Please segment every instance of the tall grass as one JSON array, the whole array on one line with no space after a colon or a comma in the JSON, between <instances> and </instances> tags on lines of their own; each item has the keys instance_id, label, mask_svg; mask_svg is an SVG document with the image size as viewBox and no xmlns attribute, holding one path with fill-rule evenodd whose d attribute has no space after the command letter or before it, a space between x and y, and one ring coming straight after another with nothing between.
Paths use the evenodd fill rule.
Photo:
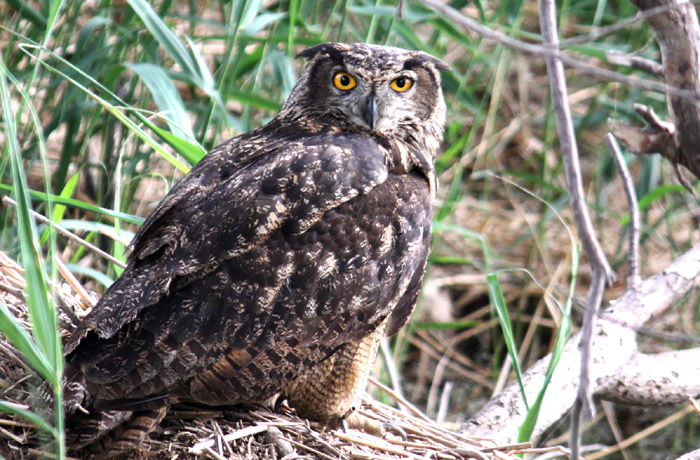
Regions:
<instances>
[{"instance_id":1,"label":"tall grass","mask_svg":"<svg viewBox=\"0 0 700 460\"><path fill-rule=\"evenodd\" d=\"M133 233L155 203L206 151L224 140L269 121L291 90L301 65L293 56L304 47L324 41L365 41L423 50L447 60L455 70L443 76L449 118L443 154L435 160L442 185L435 211L436 229L428 278L439 281L458 274L488 274L488 282L450 285L454 321L430 321L437 305L424 298L414 321L433 325L407 328L394 341L396 362L413 385L416 402L425 402L420 370L411 365L415 342L431 337L448 340L486 376L482 382L464 381L457 387L454 419L468 397L486 398L502 372L511 372L505 356L520 369L552 349L559 350L576 318L571 312L577 260L566 230L571 223L544 73L544 63L468 33L414 1L407 1L401 18L395 2L352 0L334 2L297 0L268 3L258 0L191 2L53 2L31 3L14 0L1 5L0 53L3 150L0 166L0 190L13 196L19 205L2 213L0 249L21 261L26 271L32 331L25 330L0 305L0 330L55 392L55 419L48 420L4 402L1 407L25 417L55 440L56 454L62 455L61 354L52 289L57 281L53 260L60 253L88 287L99 290L119 273L118 267L35 225L28 211L35 209L53 220L82 228L83 236L124 260L124 246L99 230L107 224L116 235ZM624 270L626 209L609 156L604 151L603 134L607 117L632 118L632 102L643 102L664 113L665 97L572 73L569 79L590 202L607 251L618 270ZM637 178L637 190L644 213L643 244L648 275L690 244L692 231L688 224L690 199L673 184L670 168L654 157L629 159ZM539 41L535 2L516 0L501 2L451 2L485 24L517 38ZM560 18L562 41L636 14L628 2L602 1L564 2ZM592 63L610 49L656 57L649 31L641 23L570 47ZM476 320L480 325L497 316L501 325L464 344L458 340L461 320L487 303L494 307ZM556 219L554 210L562 214L565 224ZM585 290L585 274L577 286Z\"/></svg>"}]
</instances>

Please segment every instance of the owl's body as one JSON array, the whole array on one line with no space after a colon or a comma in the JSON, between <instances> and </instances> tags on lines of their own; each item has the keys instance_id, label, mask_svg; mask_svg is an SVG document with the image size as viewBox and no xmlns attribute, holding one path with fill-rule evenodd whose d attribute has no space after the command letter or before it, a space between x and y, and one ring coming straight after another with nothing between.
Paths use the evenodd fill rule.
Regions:
<instances>
[{"instance_id":1,"label":"owl's body","mask_svg":"<svg viewBox=\"0 0 700 460\"><path fill-rule=\"evenodd\" d=\"M91 414L74 413L68 436L77 447L91 442L124 421L126 428L114 436L113 452L146 433L173 402L189 402L218 405L263 401L279 394L301 415L327 424L347 415L364 383L381 336L394 333L406 322L415 305L429 250L432 199L435 183L432 158L441 140L444 117L439 71L445 64L423 53L369 45L322 44L300 53L310 61L278 117L262 128L237 137L215 148L167 195L133 239L128 267L66 344L68 412L82 404Z\"/></svg>"}]
</instances>

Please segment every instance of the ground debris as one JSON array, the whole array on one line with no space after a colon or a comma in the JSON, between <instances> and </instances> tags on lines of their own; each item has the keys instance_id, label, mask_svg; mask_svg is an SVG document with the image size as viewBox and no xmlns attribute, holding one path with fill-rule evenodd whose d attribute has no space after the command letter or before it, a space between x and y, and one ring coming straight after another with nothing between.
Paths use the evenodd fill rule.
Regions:
<instances>
[{"instance_id":1,"label":"ground debris","mask_svg":"<svg viewBox=\"0 0 700 460\"><path fill-rule=\"evenodd\" d=\"M499 447L487 440L469 438L441 427L424 416L420 418L376 401L366 394L358 410L361 415L382 423L387 423L405 432L405 437L390 431L379 437L355 430L331 429L298 417L283 403L279 414L264 407L222 408L175 406L147 441L127 460L138 459L169 460L199 458L224 459L349 459L494 459L513 458L510 452L521 452L523 445ZM19 353L0 335L0 399L29 410L28 397L40 382L39 378L26 364ZM34 458L42 453L32 425L10 414L0 412L0 456L7 458ZM0 302L28 328L27 309L25 301L23 272L21 267L0 251ZM61 332L64 337L75 327L75 318L82 317L90 307L63 285L56 291L61 305L60 316Z\"/></svg>"}]
</instances>

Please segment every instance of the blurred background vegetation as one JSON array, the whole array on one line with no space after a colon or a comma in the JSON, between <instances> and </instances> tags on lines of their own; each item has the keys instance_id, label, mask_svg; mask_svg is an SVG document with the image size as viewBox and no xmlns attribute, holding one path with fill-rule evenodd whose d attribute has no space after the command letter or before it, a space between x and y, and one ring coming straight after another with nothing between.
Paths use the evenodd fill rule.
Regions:
<instances>
[{"instance_id":1,"label":"blurred background vegetation","mask_svg":"<svg viewBox=\"0 0 700 460\"><path fill-rule=\"evenodd\" d=\"M540 57L524 55L464 30L414 0L405 0L401 18L394 0L290 1L249 0L188 2L129 0L71 2L11 0L0 4L0 70L3 111L0 121L0 195L14 196L20 206L0 205L0 249L48 284L63 284L56 262L59 258L87 289L100 294L120 272L119 267L38 224L34 230L20 199L26 191L33 209L122 260L131 235L163 196L204 153L222 141L260 126L273 117L293 86L303 63L293 58L300 50L323 41L368 42L422 50L446 60L455 71L443 73L448 112L444 146L436 161L441 186L435 210L433 248L423 295L413 321L391 343L404 394L431 416L456 428L514 377L496 307L509 315L518 358L523 369L552 350L568 302L572 302L574 331L580 323L581 297L586 295L590 272L584 258L576 263L573 222L569 208L544 62ZM618 283L606 292L606 299L616 299L625 289L627 245L626 204L618 176L603 141L608 117L637 123L631 104L642 103L665 115L666 96L569 70L567 75L589 206L609 260L618 274ZM643 277L659 271L698 239L698 203L676 183L672 168L657 156L627 157L642 209L641 264ZM561 44L581 61L647 80L653 76L608 64L604 53L613 50L659 60L658 50L648 26L634 18L637 9L625 0L560 1L558 6ZM699 445L698 420L690 416L668 424L662 422L678 409L627 408L607 404L585 431L584 443L612 445L662 420L658 427L622 451L604 458L657 458L661 448L670 459ZM535 0L478 1L452 0L450 5L490 28L524 41L540 42ZM699 302L693 296L652 326L669 337L698 336ZM35 308L48 310L43 326L33 325L29 344L50 361L47 372L60 372L60 357L51 338L56 315L49 295ZM497 272L504 303L490 302L486 275ZM644 345L653 351L679 347L682 343L650 337ZM565 443L566 421L542 443ZM388 382L387 367L378 362L376 376ZM32 232L36 232L37 254L32 256ZM576 281L574 296L568 296L571 279ZM602 27L606 34L590 35Z\"/></svg>"}]
</instances>

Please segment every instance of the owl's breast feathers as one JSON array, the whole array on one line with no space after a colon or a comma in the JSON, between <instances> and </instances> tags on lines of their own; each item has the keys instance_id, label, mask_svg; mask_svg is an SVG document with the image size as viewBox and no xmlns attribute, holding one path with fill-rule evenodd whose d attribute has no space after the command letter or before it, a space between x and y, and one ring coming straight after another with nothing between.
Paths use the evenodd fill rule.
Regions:
<instances>
[{"instance_id":1,"label":"owl's breast feathers","mask_svg":"<svg viewBox=\"0 0 700 460\"><path fill-rule=\"evenodd\" d=\"M391 335L403 325L414 307L427 259L431 227L430 170L393 170L389 157L392 146L365 133L309 132L299 126L283 126L276 121L215 148L167 195L134 238L127 268L66 344L68 375L85 384L87 403L111 409L140 409L178 400L231 403L269 397L298 375L302 367L316 365L345 343L362 340L389 316L387 330Z\"/></svg>"}]
</instances>

